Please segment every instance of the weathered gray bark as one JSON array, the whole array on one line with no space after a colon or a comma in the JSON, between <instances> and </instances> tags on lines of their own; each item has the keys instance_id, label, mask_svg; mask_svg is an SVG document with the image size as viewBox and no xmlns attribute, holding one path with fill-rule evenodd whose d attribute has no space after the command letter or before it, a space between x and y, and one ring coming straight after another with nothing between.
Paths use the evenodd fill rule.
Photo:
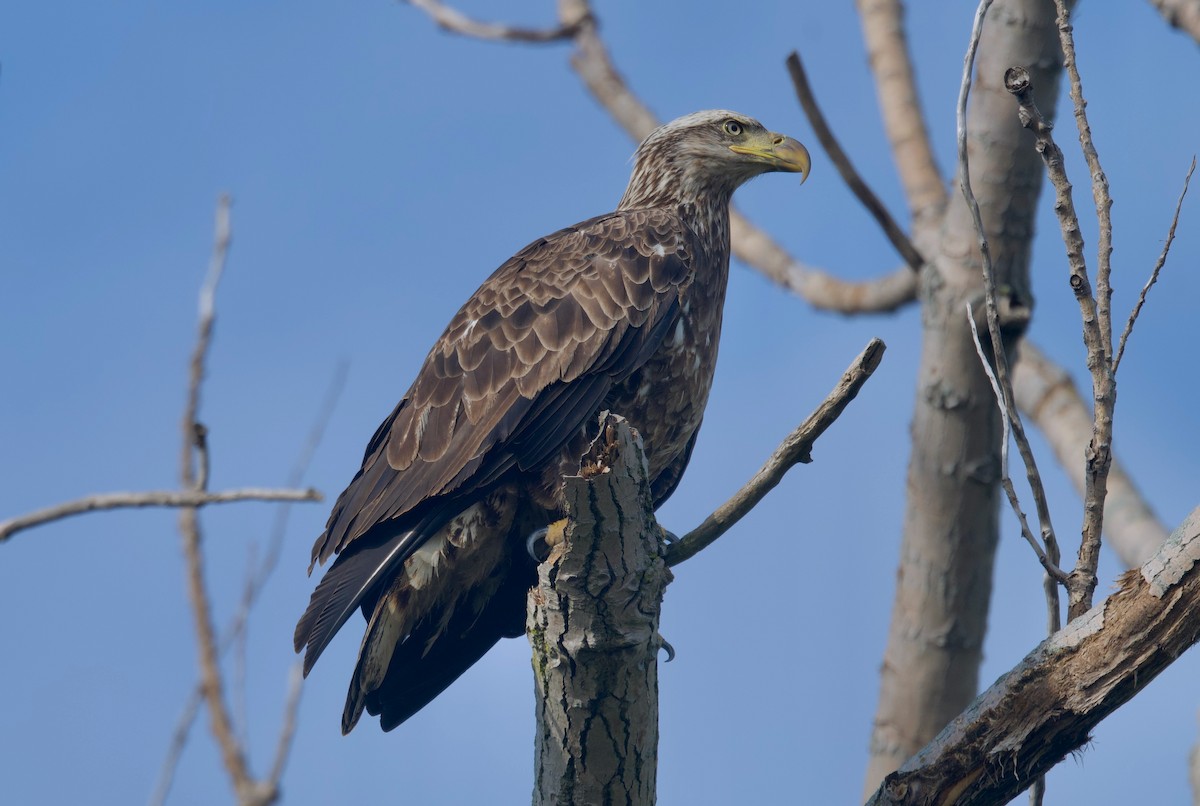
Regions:
<instances>
[{"instance_id":1,"label":"weathered gray bark","mask_svg":"<svg viewBox=\"0 0 1200 806\"><path fill-rule=\"evenodd\" d=\"M1085 744L1094 726L1133 696L1200 638L1200 511L1197 507L1150 560L1122 577L1116 593L1047 639L978 698L927 746L886 779L869 800L870 805L991 804L1008 802L1069 753Z\"/></svg>"},{"instance_id":2,"label":"weathered gray bark","mask_svg":"<svg viewBox=\"0 0 1200 806\"><path fill-rule=\"evenodd\" d=\"M558 804L626 804L637 806L655 803L658 732L657 652L662 645L658 630L662 595L672 576L664 561L661 532L654 521L641 439L622 418L603 414L600 435L585 457L579 476L564 479L569 518L565 539L539 568L538 585L529 592L527 631L532 648L537 702L534 805Z\"/></svg>"},{"instance_id":3,"label":"weathered gray bark","mask_svg":"<svg viewBox=\"0 0 1200 806\"><path fill-rule=\"evenodd\" d=\"M881 689L871 741L865 793L872 793L883 778L935 736L975 696L990 597L993 561L998 538L1000 414L974 348L963 308L968 301L982 315L982 279L977 240L967 206L958 192L951 194L937 233L918 233L918 243L928 262L921 279L923 342L913 423L906 510L895 601L881 676ZM968 119L968 144L974 191L979 201L999 287L1005 290L1005 343L1008 350L1025 326L1030 306L1029 256L1042 167L1029 135L1019 126L1014 103L1002 85L1004 70L1014 64L1029 65L1041 94L1037 102L1046 111L1055 109L1061 64L1053 4L1042 0L1001 0L992 7L980 45Z\"/></svg>"}]
</instances>

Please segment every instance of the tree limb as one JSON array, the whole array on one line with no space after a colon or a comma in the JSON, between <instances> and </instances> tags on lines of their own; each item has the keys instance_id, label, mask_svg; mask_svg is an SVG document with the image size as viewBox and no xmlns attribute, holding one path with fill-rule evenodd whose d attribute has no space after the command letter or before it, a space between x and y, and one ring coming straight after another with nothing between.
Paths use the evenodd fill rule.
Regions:
<instances>
[{"instance_id":1,"label":"tree limb","mask_svg":"<svg viewBox=\"0 0 1200 806\"><path fill-rule=\"evenodd\" d=\"M870 341L845 372L837 385L815 411L782 442L764 465L738 492L694 529L667 548L667 564L672 567L694 556L721 536L754 507L783 477L795 464L811 462L811 449L814 443L842 413L879 365L887 346L877 338Z\"/></svg>"},{"instance_id":2,"label":"tree limb","mask_svg":"<svg viewBox=\"0 0 1200 806\"><path fill-rule=\"evenodd\" d=\"M539 29L483 22L474 19L436 0L406 0L409 4L427 13L437 25L450 32L461 35L483 40L514 42L536 44L563 41L573 37L583 22L582 17L553 28Z\"/></svg>"},{"instance_id":3,"label":"tree limb","mask_svg":"<svg viewBox=\"0 0 1200 806\"><path fill-rule=\"evenodd\" d=\"M241 488L232 490L213 492L201 490L124 492L93 495L60 504L0 522L0 542L6 541L20 531L65 518L90 512L123 508L168 507L172 508L191 507L246 501L285 502L322 501L322 493L312 488L294 489Z\"/></svg>"},{"instance_id":4,"label":"tree limb","mask_svg":"<svg viewBox=\"0 0 1200 806\"><path fill-rule=\"evenodd\" d=\"M1096 569L1098 564L1108 472L1111 462L1112 420L1116 397L1116 385L1111 362L1111 344L1106 344L1105 332L1100 323L1099 306L1090 286L1083 250L1083 241L1072 198L1072 188L1066 174L1061 150L1054 141L1051 130L1033 99L1031 78L1024 67L1012 67L1004 75L1004 86L1017 100L1021 124L1033 131L1037 140L1037 150L1045 163L1048 175L1055 189L1055 208L1066 249L1070 275L1070 284L1080 307L1088 367L1092 376L1094 409L1092 436L1085 455L1086 463L1083 524L1077 561L1068 586L1069 596L1068 618L1073 619L1089 609L1097 582Z\"/></svg>"},{"instance_id":5,"label":"tree limb","mask_svg":"<svg viewBox=\"0 0 1200 806\"><path fill-rule=\"evenodd\" d=\"M879 198L864 181L834 135L817 102L798 53L794 50L787 58L786 63L798 100L820 142L844 181L858 199L876 220L893 246L913 271L920 271L925 260Z\"/></svg>"},{"instance_id":6,"label":"tree limb","mask_svg":"<svg viewBox=\"0 0 1200 806\"><path fill-rule=\"evenodd\" d=\"M1069 753L1085 745L1094 726L1136 694L1200 638L1200 511L1197 507L1146 564L1121 576L1117 592L1046 640L981 695L927 746L887 777L868 802L872 805L989 804L1007 802Z\"/></svg>"},{"instance_id":7,"label":"tree limb","mask_svg":"<svg viewBox=\"0 0 1200 806\"><path fill-rule=\"evenodd\" d=\"M947 198L943 177L936 164L917 91L914 71L904 26L904 9L900 0L856 0L871 69L875 78L877 96L886 134L891 145L894 162L904 188L916 230L940 218Z\"/></svg>"}]
</instances>

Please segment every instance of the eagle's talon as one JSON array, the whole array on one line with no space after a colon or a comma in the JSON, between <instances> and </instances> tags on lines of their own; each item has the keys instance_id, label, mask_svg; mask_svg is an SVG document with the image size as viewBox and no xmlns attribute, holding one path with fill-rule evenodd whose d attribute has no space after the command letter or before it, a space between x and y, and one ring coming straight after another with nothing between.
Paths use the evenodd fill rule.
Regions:
<instances>
[{"instance_id":1,"label":"eagle's talon","mask_svg":"<svg viewBox=\"0 0 1200 806\"><path fill-rule=\"evenodd\" d=\"M568 523L567 519L563 518L555 521L542 528L536 530L530 534L526 541L526 547L530 556L536 563L540 564L550 559L554 549L565 542L565 534ZM539 556L539 545L545 549Z\"/></svg>"},{"instance_id":2,"label":"eagle's talon","mask_svg":"<svg viewBox=\"0 0 1200 806\"><path fill-rule=\"evenodd\" d=\"M549 531L549 527L543 527L531 532L525 541L527 552L532 560L539 565L549 557L550 547L546 538ZM539 542L543 550L542 556L539 556L538 549Z\"/></svg>"},{"instance_id":3,"label":"eagle's talon","mask_svg":"<svg viewBox=\"0 0 1200 806\"><path fill-rule=\"evenodd\" d=\"M660 649L667 651L667 657L664 662L668 663L674 660L676 656L676 652L673 646L659 633L658 638Z\"/></svg>"},{"instance_id":4,"label":"eagle's talon","mask_svg":"<svg viewBox=\"0 0 1200 806\"><path fill-rule=\"evenodd\" d=\"M660 526L659 527L664 542L669 545L672 545L680 542L680 538L674 533Z\"/></svg>"}]
</instances>

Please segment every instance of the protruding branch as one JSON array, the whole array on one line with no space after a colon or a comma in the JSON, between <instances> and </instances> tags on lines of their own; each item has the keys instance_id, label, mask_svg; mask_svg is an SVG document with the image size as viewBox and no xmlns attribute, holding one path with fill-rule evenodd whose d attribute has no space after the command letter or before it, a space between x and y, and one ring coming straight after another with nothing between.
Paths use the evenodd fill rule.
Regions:
<instances>
[{"instance_id":1,"label":"protruding branch","mask_svg":"<svg viewBox=\"0 0 1200 806\"><path fill-rule=\"evenodd\" d=\"M1185 177L1184 186L1178 199L1165 242L1148 280L1142 289L1121 335L1118 348L1112 363L1112 371L1115 375L1124 352L1126 344L1151 288L1157 281L1159 274L1165 263L1174 239L1183 201L1186 196L1191 179L1196 167L1196 158L1193 157L1188 171Z\"/></svg>"},{"instance_id":2,"label":"protruding branch","mask_svg":"<svg viewBox=\"0 0 1200 806\"><path fill-rule=\"evenodd\" d=\"M20 531L61 519L90 512L124 508L165 507L173 508L201 506L244 501L287 502L322 501L322 493L312 488L296 489L240 488L232 490L210 492L201 490L122 492L93 495L60 504L0 522L0 542L7 540Z\"/></svg>"},{"instance_id":3,"label":"protruding branch","mask_svg":"<svg viewBox=\"0 0 1200 806\"><path fill-rule=\"evenodd\" d=\"M450 32L461 35L484 40L526 43L541 43L556 42L570 39L575 35L584 19L579 18L556 27L543 29L531 28L478 21L436 0L406 0L409 4L427 13L437 25Z\"/></svg>"},{"instance_id":4,"label":"protruding branch","mask_svg":"<svg viewBox=\"0 0 1200 806\"><path fill-rule=\"evenodd\" d=\"M905 191L914 221L917 227L939 218L947 198L943 177L935 161L917 91L914 71L904 27L904 10L900 0L856 0L885 130L892 149L893 159Z\"/></svg>"},{"instance_id":5,"label":"protruding branch","mask_svg":"<svg viewBox=\"0 0 1200 806\"><path fill-rule=\"evenodd\" d=\"M675 566L693 556L715 541L755 506L783 477L795 464L811 462L811 448L815 442L841 414L879 365L887 345L877 338L871 340L845 372L837 385L815 411L783 441L764 465L739 491L698 526L669 547L666 554L668 565Z\"/></svg>"},{"instance_id":6,"label":"protruding branch","mask_svg":"<svg viewBox=\"0 0 1200 806\"><path fill-rule=\"evenodd\" d=\"M846 184L876 220L893 246L913 271L919 271L924 263L924 259L881 201L862 178L834 135L817 102L798 53L794 50L787 58L786 63L799 102L823 147Z\"/></svg>"}]
</instances>

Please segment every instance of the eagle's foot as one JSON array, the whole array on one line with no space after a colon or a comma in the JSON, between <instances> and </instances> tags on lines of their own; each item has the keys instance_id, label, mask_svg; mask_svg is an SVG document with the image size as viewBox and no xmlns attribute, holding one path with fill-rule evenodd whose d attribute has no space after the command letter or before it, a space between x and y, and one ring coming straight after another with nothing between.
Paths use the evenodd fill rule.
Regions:
<instances>
[{"instance_id":1,"label":"eagle's foot","mask_svg":"<svg viewBox=\"0 0 1200 806\"><path fill-rule=\"evenodd\" d=\"M526 540L527 552L534 562L540 564L549 559L552 551L563 544L568 520L564 518L553 522L547 526L536 530L529 535Z\"/></svg>"}]
</instances>

